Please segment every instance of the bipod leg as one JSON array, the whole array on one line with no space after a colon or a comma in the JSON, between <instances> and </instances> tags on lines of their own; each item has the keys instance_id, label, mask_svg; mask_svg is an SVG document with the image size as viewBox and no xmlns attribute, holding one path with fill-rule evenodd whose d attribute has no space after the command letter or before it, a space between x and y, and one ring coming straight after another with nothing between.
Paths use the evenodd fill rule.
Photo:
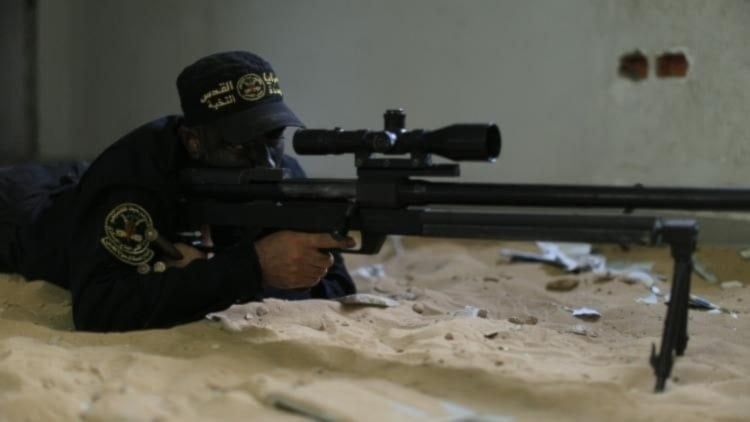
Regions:
<instances>
[{"instance_id":1,"label":"bipod leg","mask_svg":"<svg viewBox=\"0 0 750 422\"><path fill-rule=\"evenodd\" d=\"M675 350L677 356L683 356L686 349L689 337L687 333L687 329L689 305L689 300L691 285L692 261L692 253L691 257L683 261L675 259L675 273L673 283L679 283L680 287L677 289L673 288L673 293L677 311L675 312L676 318L675 323L677 328Z\"/></svg>"},{"instance_id":2,"label":"bipod leg","mask_svg":"<svg viewBox=\"0 0 750 422\"><path fill-rule=\"evenodd\" d=\"M662 392L671 373L674 358L673 351L679 356L684 354L688 340L687 330L688 314L688 305L690 293L690 279L692 271L692 256L696 248L698 229L697 223L693 220L665 220L661 228L662 240L670 245L672 256L674 260L674 271L670 296L670 300L665 320L660 351L656 354L654 344L652 348L650 362L657 378L655 388L655 392Z\"/></svg>"}]
</instances>

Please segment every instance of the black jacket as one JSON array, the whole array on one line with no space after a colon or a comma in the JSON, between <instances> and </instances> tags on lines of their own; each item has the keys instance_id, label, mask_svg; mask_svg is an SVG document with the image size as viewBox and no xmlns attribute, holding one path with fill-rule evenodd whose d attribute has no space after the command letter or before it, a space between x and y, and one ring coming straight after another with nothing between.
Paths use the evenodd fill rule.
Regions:
<instances>
[{"instance_id":1,"label":"black jacket","mask_svg":"<svg viewBox=\"0 0 750 422\"><path fill-rule=\"evenodd\" d=\"M156 273L154 263L165 260L160 249L144 239L145 227L152 227L168 240L177 241L175 233L193 228L185 227L179 205L178 171L189 161L176 131L180 117L170 116L149 123L131 132L104 151L91 165L75 188L57 196L50 207L43 211L35 223L21 231L19 270L25 277L49 280L70 289L72 294L74 322L78 329L96 331L118 331L171 326L203 318L207 313L223 309L232 304L262 299L272 293L263 289L259 263L253 244L258 235L230 230L231 235L217 240L217 252L212 259L194 261L184 268L171 268ZM302 297L330 298L355 293L355 288L340 256L336 255L334 265L322 281ZM304 177L303 171L291 157L285 156L284 166L290 168L295 177ZM299 292L275 292L283 298L300 298Z\"/></svg>"}]
</instances>

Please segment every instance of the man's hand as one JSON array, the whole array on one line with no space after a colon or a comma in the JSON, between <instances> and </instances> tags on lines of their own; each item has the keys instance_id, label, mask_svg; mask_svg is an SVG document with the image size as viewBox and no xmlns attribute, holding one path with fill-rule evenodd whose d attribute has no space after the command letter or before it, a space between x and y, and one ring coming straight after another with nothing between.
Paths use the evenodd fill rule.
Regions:
<instances>
[{"instance_id":1,"label":"man's hand","mask_svg":"<svg viewBox=\"0 0 750 422\"><path fill-rule=\"evenodd\" d=\"M165 261L166 267L172 267L183 268L191 262L196 259L206 259L207 257L205 253L193 247L183 243L175 243L174 245L177 250L183 255L183 258L179 260L169 260Z\"/></svg>"},{"instance_id":2,"label":"man's hand","mask_svg":"<svg viewBox=\"0 0 750 422\"><path fill-rule=\"evenodd\" d=\"M165 263L167 267L172 267L183 268L196 259L207 259L211 257L212 253L207 254L198 249L184 243L178 243L174 243L174 247L182 254L183 258L179 260L166 260ZM201 226L200 233L201 233L200 240L202 246L213 247L214 245L211 235L211 229L209 225L205 224Z\"/></svg>"},{"instance_id":3,"label":"man's hand","mask_svg":"<svg viewBox=\"0 0 750 422\"><path fill-rule=\"evenodd\" d=\"M351 238L336 240L328 234L315 234L286 231L278 231L255 242L255 247L263 274L264 282L272 287L283 289L309 288L318 283L334 262L332 254L322 251L328 249L343 249L355 247L356 242Z\"/></svg>"}]
</instances>

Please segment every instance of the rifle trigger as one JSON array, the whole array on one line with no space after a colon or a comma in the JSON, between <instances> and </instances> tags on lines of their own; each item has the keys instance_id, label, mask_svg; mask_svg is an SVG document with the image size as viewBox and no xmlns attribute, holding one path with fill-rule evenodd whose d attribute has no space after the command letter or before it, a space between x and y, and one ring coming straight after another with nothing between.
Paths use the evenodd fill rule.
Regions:
<instances>
[{"instance_id":1,"label":"rifle trigger","mask_svg":"<svg viewBox=\"0 0 750 422\"><path fill-rule=\"evenodd\" d=\"M356 201L350 201L347 206L339 226L334 229L331 234L332 237L337 240L343 240L346 236L349 230L350 219L353 215L356 208Z\"/></svg>"}]
</instances>

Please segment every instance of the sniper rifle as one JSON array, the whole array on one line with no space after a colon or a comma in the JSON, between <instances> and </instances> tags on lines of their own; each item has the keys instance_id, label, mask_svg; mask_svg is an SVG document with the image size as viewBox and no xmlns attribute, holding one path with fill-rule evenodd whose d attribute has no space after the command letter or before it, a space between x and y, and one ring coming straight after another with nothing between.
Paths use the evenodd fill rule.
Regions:
<instances>
[{"instance_id":1,"label":"sniper rifle","mask_svg":"<svg viewBox=\"0 0 750 422\"><path fill-rule=\"evenodd\" d=\"M457 124L434 130L406 130L403 110L386 110L383 130L301 129L294 134L293 145L298 155L354 154L357 179L290 179L288 169L187 169L181 174L188 220L198 223L243 226L247 228L329 233L342 237L352 230L361 232L360 248L341 252L371 254L379 251L388 235L430 236L435 237L575 241L627 244L669 245L674 262L671 294L658 355L653 343L650 359L656 378L655 392L663 391L672 370L674 357L684 355L688 340L687 328L692 260L698 237L698 225L695 220L630 215L635 208L657 209L730 211L750 209L750 189L724 189L526 184L449 183L415 179L419 177L454 177L459 175L458 163L433 163L433 154L454 161L495 161L501 151L501 134L496 124ZM624 215L576 215L562 208L612 208L625 211ZM537 207L551 212L508 211L519 207Z\"/></svg>"}]
</instances>

